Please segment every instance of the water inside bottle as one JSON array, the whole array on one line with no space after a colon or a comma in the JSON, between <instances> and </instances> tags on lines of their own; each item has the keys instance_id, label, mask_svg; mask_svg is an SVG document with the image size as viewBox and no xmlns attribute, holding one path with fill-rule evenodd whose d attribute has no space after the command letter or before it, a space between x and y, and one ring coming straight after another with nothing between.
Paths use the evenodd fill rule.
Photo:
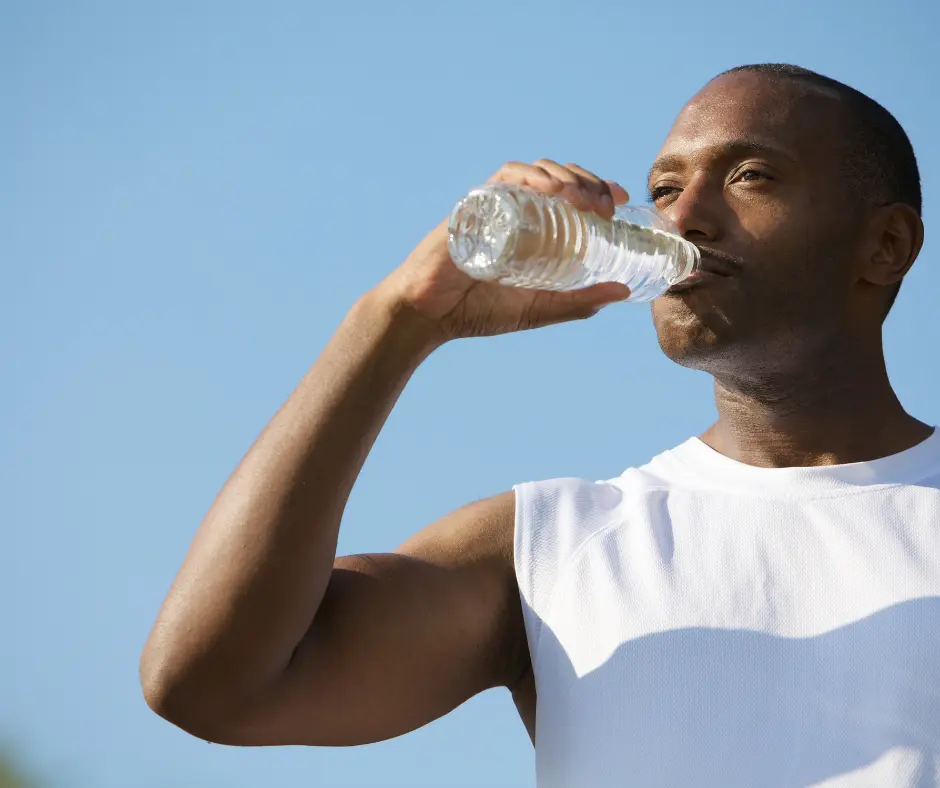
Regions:
<instances>
[{"instance_id":1,"label":"water inside bottle","mask_svg":"<svg viewBox=\"0 0 940 788\"><path fill-rule=\"evenodd\" d=\"M516 189L489 188L474 191L461 201L451 221L450 250L455 262L472 276L506 285L553 290L575 289L606 281L622 282L631 288L630 301L648 301L689 273L693 263L682 239L670 233L624 220L611 221L589 212L581 212L566 200L547 198Z\"/></svg>"}]
</instances>

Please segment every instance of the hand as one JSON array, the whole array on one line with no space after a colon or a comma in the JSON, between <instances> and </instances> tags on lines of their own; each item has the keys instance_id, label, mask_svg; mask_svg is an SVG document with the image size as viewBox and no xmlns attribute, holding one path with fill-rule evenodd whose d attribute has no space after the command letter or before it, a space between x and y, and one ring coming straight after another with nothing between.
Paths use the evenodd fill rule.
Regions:
<instances>
[{"instance_id":1,"label":"hand","mask_svg":"<svg viewBox=\"0 0 940 788\"><path fill-rule=\"evenodd\" d=\"M462 337L492 335L528 329L592 316L607 304L625 299L629 294L628 288L618 283L602 283L573 291L546 291L505 286L473 279L455 266L447 249L448 223L446 219L432 230L401 265L376 289L432 323L440 341ZM593 212L607 219L612 218L615 206L629 202L629 195L618 183L607 181L574 164L561 165L545 158L530 165L509 161L487 181L524 186L543 194L563 197L580 210Z\"/></svg>"}]
</instances>

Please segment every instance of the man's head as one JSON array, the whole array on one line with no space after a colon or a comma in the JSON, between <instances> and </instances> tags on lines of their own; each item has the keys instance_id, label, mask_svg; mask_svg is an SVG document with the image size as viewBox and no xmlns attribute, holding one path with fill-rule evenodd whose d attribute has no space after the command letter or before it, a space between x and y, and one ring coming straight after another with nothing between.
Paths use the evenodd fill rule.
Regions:
<instances>
[{"instance_id":1,"label":"man's head","mask_svg":"<svg viewBox=\"0 0 940 788\"><path fill-rule=\"evenodd\" d=\"M922 244L921 195L917 163L907 135L890 113L871 99L846 85L792 65L743 66L717 76L683 108L650 172L650 196L655 205L675 220L684 236L702 249L705 260L732 276L705 276L700 283L654 300L653 315L662 348L677 363L717 373L741 374L765 364L783 371L813 348L875 336Z\"/></svg>"}]
</instances>

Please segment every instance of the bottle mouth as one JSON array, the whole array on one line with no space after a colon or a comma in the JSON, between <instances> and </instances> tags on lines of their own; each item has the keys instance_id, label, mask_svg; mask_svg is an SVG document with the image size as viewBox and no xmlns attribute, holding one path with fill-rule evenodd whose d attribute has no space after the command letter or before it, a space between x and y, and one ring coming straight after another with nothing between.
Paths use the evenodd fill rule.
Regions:
<instances>
[{"instance_id":1,"label":"bottle mouth","mask_svg":"<svg viewBox=\"0 0 940 788\"><path fill-rule=\"evenodd\" d=\"M512 256L515 244L519 219L519 207L510 192L491 188L483 189L472 189L455 207L448 221L448 250L453 261L470 275L480 279L494 280L502 276L506 263Z\"/></svg>"},{"instance_id":2,"label":"bottle mouth","mask_svg":"<svg viewBox=\"0 0 940 788\"><path fill-rule=\"evenodd\" d=\"M684 246L685 256L687 259L687 271L684 271L683 278L686 278L700 269L701 265L701 253L698 247L693 243L686 241Z\"/></svg>"},{"instance_id":3,"label":"bottle mouth","mask_svg":"<svg viewBox=\"0 0 940 788\"><path fill-rule=\"evenodd\" d=\"M679 284L701 268L701 253L697 246L684 239L680 239L678 253L675 258L675 263L666 279L669 286Z\"/></svg>"}]
</instances>

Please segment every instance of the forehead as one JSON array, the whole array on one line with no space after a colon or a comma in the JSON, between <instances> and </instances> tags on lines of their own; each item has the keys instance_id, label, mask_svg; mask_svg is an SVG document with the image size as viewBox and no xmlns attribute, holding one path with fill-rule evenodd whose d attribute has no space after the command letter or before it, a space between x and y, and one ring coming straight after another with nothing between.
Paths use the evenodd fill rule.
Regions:
<instances>
[{"instance_id":1,"label":"forehead","mask_svg":"<svg viewBox=\"0 0 940 788\"><path fill-rule=\"evenodd\" d=\"M739 72L718 78L707 85L682 109L665 141L658 158L677 156L692 159L733 145L782 150L800 163L817 164L835 159L841 149L842 108L838 97L828 90L796 80L745 72Z\"/></svg>"}]
</instances>

